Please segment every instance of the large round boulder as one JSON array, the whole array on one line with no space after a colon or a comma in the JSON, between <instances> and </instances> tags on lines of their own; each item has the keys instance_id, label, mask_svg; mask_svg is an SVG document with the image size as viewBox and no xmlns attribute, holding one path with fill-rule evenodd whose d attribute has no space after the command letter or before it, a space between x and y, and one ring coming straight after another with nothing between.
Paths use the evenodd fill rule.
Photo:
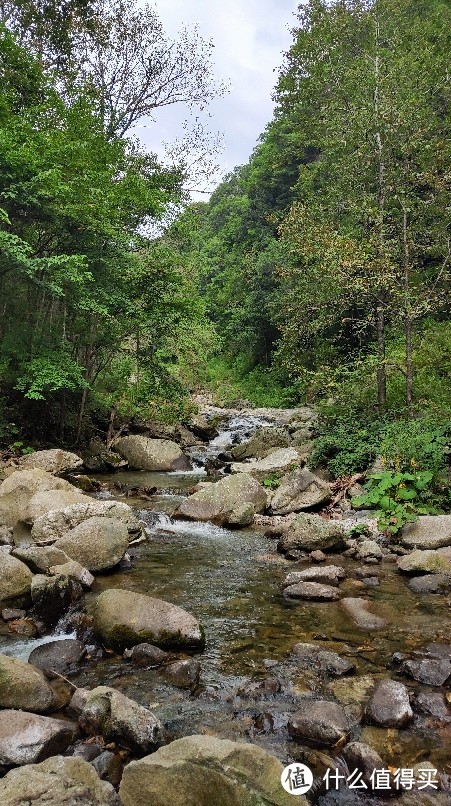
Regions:
<instances>
[{"instance_id":1,"label":"large round boulder","mask_svg":"<svg viewBox=\"0 0 451 806\"><path fill-rule=\"evenodd\" d=\"M91 500L78 489L72 486L72 489L60 490L47 490L37 492L30 500L27 507L24 521L31 525L39 518L54 510L59 510L75 504L86 504Z\"/></svg>"},{"instance_id":2,"label":"large round boulder","mask_svg":"<svg viewBox=\"0 0 451 806\"><path fill-rule=\"evenodd\" d=\"M204 644L204 632L195 617L176 605L134 591L118 589L110 589L100 594L94 602L92 611L94 629L106 644L121 651L128 647L145 642L152 643L162 648L202 648Z\"/></svg>"},{"instance_id":3,"label":"large round boulder","mask_svg":"<svg viewBox=\"0 0 451 806\"><path fill-rule=\"evenodd\" d=\"M90 735L101 735L108 743L113 742L136 752L146 753L154 750L163 742L163 726L153 713L148 709L111 687L105 686L99 686L86 694L81 712L79 716L79 723L83 730Z\"/></svg>"},{"instance_id":4,"label":"large round boulder","mask_svg":"<svg viewBox=\"0 0 451 806\"><path fill-rule=\"evenodd\" d=\"M73 740L77 732L77 727L74 723L61 719L57 719L17 710L0 710L0 765L11 766L17 766L36 763L44 760L52 755L64 752Z\"/></svg>"},{"instance_id":5,"label":"large round boulder","mask_svg":"<svg viewBox=\"0 0 451 806\"><path fill-rule=\"evenodd\" d=\"M408 689L400 682L388 678L380 681L372 693L366 708L366 716L368 721L379 726L384 728L391 727L401 728L406 726L413 718L413 713L410 703Z\"/></svg>"},{"instance_id":6,"label":"large round boulder","mask_svg":"<svg viewBox=\"0 0 451 806\"><path fill-rule=\"evenodd\" d=\"M86 653L85 645L77 639L61 639L42 644L33 649L29 656L28 665L41 670L51 677L53 674L66 676L77 671L80 663Z\"/></svg>"},{"instance_id":7,"label":"large round boulder","mask_svg":"<svg viewBox=\"0 0 451 806\"><path fill-rule=\"evenodd\" d=\"M400 540L403 546L411 549L432 550L451 546L451 515L440 515L438 516L420 516L416 522L405 525L402 530Z\"/></svg>"},{"instance_id":8,"label":"large round boulder","mask_svg":"<svg viewBox=\"0 0 451 806\"><path fill-rule=\"evenodd\" d=\"M43 673L28 663L15 658L0 654L0 708L17 709L39 713L44 713L51 709L54 699L52 690Z\"/></svg>"},{"instance_id":9,"label":"large round boulder","mask_svg":"<svg viewBox=\"0 0 451 806\"><path fill-rule=\"evenodd\" d=\"M235 476L228 476L215 483L210 484L206 487L183 501L176 513L177 516L203 521L210 520L220 523L229 523L239 525L245 525L252 522L254 514L263 510L267 502L267 495L263 487L251 476L243 473ZM252 505L251 507L243 508L245 504Z\"/></svg>"},{"instance_id":10,"label":"large round boulder","mask_svg":"<svg viewBox=\"0 0 451 806\"><path fill-rule=\"evenodd\" d=\"M105 517L91 517L72 529L63 537L58 540L55 546L63 551L72 559L79 563L90 571L102 571L113 567L121 561L129 545L129 536L126 524L122 521Z\"/></svg>"},{"instance_id":11,"label":"large round boulder","mask_svg":"<svg viewBox=\"0 0 451 806\"><path fill-rule=\"evenodd\" d=\"M10 603L19 602L26 599L30 593L32 577L32 573L26 565L18 559L10 554L8 547L0 547L0 603Z\"/></svg>"},{"instance_id":12,"label":"large round boulder","mask_svg":"<svg viewBox=\"0 0 451 806\"><path fill-rule=\"evenodd\" d=\"M347 716L343 708L334 702L323 700L305 700L301 708L291 716L288 725L289 734L295 739L317 746L334 746L345 739L349 731L349 724Z\"/></svg>"},{"instance_id":13,"label":"large round boulder","mask_svg":"<svg viewBox=\"0 0 451 806\"><path fill-rule=\"evenodd\" d=\"M129 530L136 530L138 526L134 513L131 507L123 502L112 500L93 500L87 497L85 502L71 505L61 509L53 509L35 520L31 534L33 541L38 545L45 545L53 543L64 536L67 532L90 518L97 517L103 517L112 518L123 521L127 526Z\"/></svg>"},{"instance_id":14,"label":"large round boulder","mask_svg":"<svg viewBox=\"0 0 451 806\"><path fill-rule=\"evenodd\" d=\"M345 532L338 522L325 520L318 515L303 513L299 513L292 522L286 533L282 535L281 539L278 545L279 551L286 552L293 550L313 551L317 550L338 549L342 547L344 542Z\"/></svg>"},{"instance_id":15,"label":"large round boulder","mask_svg":"<svg viewBox=\"0 0 451 806\"><path fill-rule=\"evenodd\" d=\"M312 473L307 467L294 471L284 476L281 480L280 484L273 497L271 503L271 509L274 514L279 515L310 509L315 506L322 504L330 500L331 496L331 488L329 484Z\"/></svg>"},{"instance_id":16,"label":"large round boulder","mask_svg":"<svg viewBox=\"0 0 451 806\"><path fill-rule=\"evenodd\" d=\"M21 457L17 460L17 464L20 470L40 469L52 474L58 474L77 469L82 466L83 461L77 454L60 449L48 449L34 452Z\"/></svg>"},{"instance_id":17,"label":"large round boulder","mask_svg":"<svg viewBox=\"0 0 451 806\"><path fill-rule=\"evenodd\" d=\"M451 547L446 547L433 550L423 550L417 549L397 560L398 569L403 573L411 574L413 575L427 573L441 573L451 576Z\"/></svg>"},{"instance_id":18,"label":"large round boulder","mask_svg":"<svg viewBox=\"0 0 451 806\"><path fill-rule=\"evenodd\" d=\"M65 757L58 755L37 764L28 764L20 768L12 770L0 781L0 801L3 806L23 806L28 803L37 806L64 806L105 806L119 806L120 800L111 784L101 780L93 766L79 757Z\"/></svg>"},{"instance_id":19,"label":"large round boulder","mask_svg":"<svg viewBox=\"0 0 451 806\"><path fill-rule=\"evenodd\" d=\"M37 494L41 494L53 491L46 501L46 508L42 511L46 511L59 507L54 505L57 498L56 490L61 493L68 493L88 501L90 500L64 479L58 478L43 470L37 468L35 469L18 470L14 472L0 484L0 522L12 526L21 521L32 523L37 516L34 512L36 505L32 507L33 515L30 511L30 504ZM72 499L69 503L76 503Z\"/></svg>"},{"instance_id":20,"label":"large round boulder","mask_svg":"<svg viewBox=\"0 0 451 806\"><path fill-rule=\"evenodd\" d=\"M160 749L155 753L137 761L133 761L126 766L120 788L120 796L124 806L167 806L168 802L173 806L212 806L215 802L227 806L256 806L261 803L276 806L291 806L293 796L284 790L281 784L283 765L266 751L254 744L239 743L210 736L194 735L179 739ZM300 806L306 806L307 800L302 796L297 796L296 803Z\"/></svg>"},{"instance_id":21,"label":"large round boulder","mask_svg":"<svg viewBox=\"0 0 451 806\"><path fill-rule=\"evenodd\" d=\"M115 451L128 461L130 467L138 470L159 471L165 472L179 470L190 470L190 463L178 444L170 440L154 439L138 435L131 435L120 439L115 444Z\"/></svg>"}]
</instances>

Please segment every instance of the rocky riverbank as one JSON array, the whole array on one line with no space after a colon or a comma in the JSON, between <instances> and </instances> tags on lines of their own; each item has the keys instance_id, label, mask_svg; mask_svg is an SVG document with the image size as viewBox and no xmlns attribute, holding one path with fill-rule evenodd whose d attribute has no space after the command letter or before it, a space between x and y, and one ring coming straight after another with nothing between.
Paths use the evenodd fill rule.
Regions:
<instances>
[{"instance_id":1,"label":"rocky riverbank","mask_svg":"<svg viewBox=\"0 0 451 806\"><path fill-rule=\"evenodd\" d=\"M316 803L336 803L322 780L326 769L360 770L369 790L354 803L371 803L370 771L430 762L437 771L436 803L451 803L445 743L451 739L449 612L448 594L451 589L451 516L427 517L404 529L396 543L380 534L371 513L352 512L347 494L339 495L324 473L307 468L316 415L312 410L232 412L208 409L188 427L162 433L156 427L120 438L111 452L90 450L83 458L61 451L42 451L5 466L0 491L0 599L2 608L0 670L0 792L2 804L18 804L34 797L33 783L52 794L55 803L68 801L83 786L85 803L167 804L167 793L177 779L174 803L214 804L212 792L227 791L230 803L291 803L279 782L283 765L297 759L310 765L316 775L311 794ZM429 792L401 792L393 777L390 793L400 795L400 803L428 803ZM18 642L35 646L26 661L18 657ZM114 476L92 475L115 466ZM164 501L175 520L160 514Z\"/></svg>"}]
</instances>

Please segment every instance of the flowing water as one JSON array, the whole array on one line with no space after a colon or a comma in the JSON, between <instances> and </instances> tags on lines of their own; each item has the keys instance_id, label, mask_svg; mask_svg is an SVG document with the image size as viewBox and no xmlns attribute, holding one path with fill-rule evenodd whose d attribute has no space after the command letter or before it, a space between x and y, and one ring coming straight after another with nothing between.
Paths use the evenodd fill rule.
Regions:
<instances>
[{"instance_id":1,"label":"flowing water","mask_svg":"<svg viewBox=\"0 0 451 806\"><path fill-rule=\"evenodd\" d=\"M232 739L256 742L277 755L282 761L305 760L320 772L325 755L300 747L288 738L287 720L306 697L331 694L330 683L307 672L300 674L290 653L296 641L318 642L352 660L356 667L355 676L347 678L347 707L350 718L360 717L357 692L359 679L365 675L397 677L390 665L393 653L419 648L431 641L449 642L449 603L445 597L415 594L390 563L382 564L380 585L369 586L351 577L357 563L343 556L330 556L329 562L344 566L350 574L341 587L346 596L363 596L373 602L373 611L386 619L387 627L373 633L357 629L338 602L325 603L290 601L280 595L280 584L288 571L300 567L277 554L274 542L255 529L230 530L207 523L174 521L167 515L202 475L198 472L179 474L122 472L100 478L105 484L123 484L121 498L135 505L146 526L147 541L130 548L131 567L97 577L88 600L106 588L123 588L167 599L194 614L205 628L206 649L198 655L201 665L201 686L193 693L168 685L158 671L140 669L113 654L85 662L74 681L78 686L113 685L125 694L152 708L174 737L201 732ZM451 725L418 715L411 727L401 730L356 726L352 736L373 745L388 765L407 767L424 759L450 774ZM24 657L37 642L2 637L2 650ZM127 489L158 488L147 499L125 497ZM412 692L422 688L411 680L406 682ZM230 428L223 443L232 439Z\"/></svg>"}]
</instances>

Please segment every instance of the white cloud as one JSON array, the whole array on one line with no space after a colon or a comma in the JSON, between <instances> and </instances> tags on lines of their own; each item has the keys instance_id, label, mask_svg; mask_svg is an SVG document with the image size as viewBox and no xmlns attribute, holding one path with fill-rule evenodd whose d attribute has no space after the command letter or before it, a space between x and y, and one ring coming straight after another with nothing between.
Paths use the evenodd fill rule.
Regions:
<instances>
[{"instance_id":1,"label":"white cloud","mask_svg":"<svg viewBox=\"0 0 451 806\"><path fill-rule=\"evenodd\" d=\"M247 162L260 134L271 117L273 108L271 93L277 78L277 69L282 61L282 53L289 48L291 41L289 30L294 23L294 16L298 3L294 0L187 0L154 0L154 4L169 36L175 36L182 27L198 24L201 35L206 39L212 38L215 45L214 53L215 73L218 77L231 80L231 90L228 95L211 103L210 127L215 131L223 131L225 138L225 150L221 160L223 170L231 170L235 165ZM181 123L187 116L187 110L176 106L157 111L156 122L137 132L147 147L161 156L163 152L161 142L175 139L181 136Z\"/></svg>"}]
</instances>

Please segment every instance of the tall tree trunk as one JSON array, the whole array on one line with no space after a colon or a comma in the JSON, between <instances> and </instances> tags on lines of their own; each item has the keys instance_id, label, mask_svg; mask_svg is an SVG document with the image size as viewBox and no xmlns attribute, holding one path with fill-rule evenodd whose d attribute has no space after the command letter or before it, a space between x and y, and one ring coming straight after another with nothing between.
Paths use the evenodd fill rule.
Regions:
<instances>
[{"instance_id":1,"label":"tall tree trunk","mask_svg":"<svg viewBox=\"0 0 451 806\"><path fill-rule=\"evenodd\" d=\"M385 327L385 306L384 299L380 298L377 305L376 312L377 349L378 364L377 371L377 387L378 407L380 412L384 412L386 405L387 390L386 373L386 350Z\"/></svg>"},{"instance_id":2,"label":"tall tree trunk","mask_svg":"<svg viewBox=\"0 0 451 806\"><path fill-rule=\"evenodd\" d=\"M379 20L376 16L375 40L376 38L375 71L374 107L375 122L377 127L375 137L376 141L377 161L378 215L378 239L379 259L381 266L381 272L383 272L386 258L384 223L385 215L385 168L383 142L381 133L379 129L380 117L380 59L379 55L380 33ZM377 299L376 312L377 354L378 359L377 378L377 394L379 411L384 412L386 405L387 387L386 370L385 308L386 300L386 294L382 288Z\"/></svg>"}]
</instances>

